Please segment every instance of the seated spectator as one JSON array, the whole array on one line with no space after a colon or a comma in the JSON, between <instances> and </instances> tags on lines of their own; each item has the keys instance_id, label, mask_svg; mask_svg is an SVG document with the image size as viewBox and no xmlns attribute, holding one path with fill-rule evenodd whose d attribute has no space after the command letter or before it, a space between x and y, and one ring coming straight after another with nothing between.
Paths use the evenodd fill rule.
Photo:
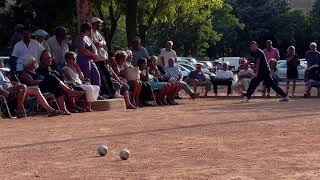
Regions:
<instances>
[{"instance_id":1,"label":"seated spectator","mask_svg":"<svg viewBox=\"0 0 320 180\"><path fill-rule=\"evenodd\" d=\"M135 109L138 104L137 105L137 100L141 90L141 85L139 81L137 81L131 80L132 88L126 83L124 83L129 81L126 78L126 73L127 73L126 69L123 65L127 57L127 55L125 51L118 51L115 55L115 61L113 67L114 68L112 71L113 76L112 81L113 81L113 85L117 91L118 91L125 96L124 97L126 103L127 109ZM130 99L131 96L132 96L136 97ZM130 96L129 90L132 94Z\"/></svg>"},{"instance_id":2,"label":"seated spectator","mask_svg":"<svg viewBox=\"0 0 320 180\"><path fill-rule=\"evenodd\" d=\"M190 73L187 79L188 84L189 84L194 88L194 92L197 93L197 87L200 86L204 86L205 88L205 92L204 97L207 97L208 95L208 93L211 89L211 82L207 80L203 71L202 70L202 66L201 64L197 64L196 66L196 70L190 72Z\"/></svg>"},{"instance_id":3,"label":"seated spectator","mask_svg":"<svg viewBox=\"0 0 320 180\"><path fill-rule=\"evenodd\" d=\"M182 81L182 72L179 67L175 65L175 59L173 58L169 58L168 62L168 66L164 68L167 74L168 82L180 82L182 87L191 98L195 99L198 95L197 93L194 93L190 86L186 83L187 82Z\"/></svg>"},{"instance_id":4,"label":"seated spectator","mask_svg":"<svg viewBox=\"0 0 320 180\"><path fill-rule=\"evenodd\" d=\"M40 43L35 40L31 39L31 30L29 27L25 26L23 30L23 39L15 44L10 61L10 67L11 71L16 72L19 76L23 70L24 66L24 58L27 56L32 56L37 60L35 61L39 62L40 56L44 48Z\"/></svg>"},{"instance_id":5,"label":"seated spectator","mask_svg":"<svg viewBox=\"0 0 320 180\"><path fill-rule=\"evenodd\" d=\"M44 76L36 73L35 71L38 66L38 65L34 57L30 56L27 56L24 61L24 70L22 73L21 78L21 82L29 87L33 86L38 87L39 87L41 92L44 93L53 93L56 98L59 107L62 112L63 115L71 115L71 114L67 109L65 104L64 95L65 94L72 97L79 97L83 95L83 93L81 92L75 91L71 89L62 82L59 78L54 75L48 74L50 75Z\"/></svg>"},{"instance_id":6,"label":"seated spectator","mask_svg":"<svg viewBox=\"0 0 320 180\"><path fill-rule=\"evenodd\" d=\"M178 104L174 99L178 94L178 93L181 89L181 83L178 81L172 82L168 82L168 80L165 72L162 67L162 66L156 64L157 60L157 57L155 56L151 56L151 57L148 61L147 65L149 68L149 74L153 75L155 77L161 82L167 82L169 83L171 88L170 89L167 95L166 101L171 105L178 105Z\"/></svg>"},{"instance_id":7,"label":"seated spectator","mask_svg":"<svg viewBox=\"0 0 320 180\"><path fill-rule=\"evenodd\" d=\"M242 94L246 93L245 92L249 87L250 82L251 80L255 75L254 71L250 68L249 69L249 65L247 61L243 61L240 65L240 72L238 74L238 79L239 79L235 85L234 86L235 89L239 89L239 93Z\"/></svg>"},{"instance_id":8,"label":"seated spectator","mask_svg":"<svg viewBox=\"0 0 320 180\"><path fill-rule=\"evenodd\" d=\"M222 70L218 70L216 73L216 77L212 80L212 82L214 89L215 96L219 96L218 95L217 89L218 85L227 85L228 87L227 92L227 96L230 96L231 94L231 90L233 78L233 72L228 69L228 67L227 63L223 63L222 68Z\"/></svg>"},{"instance_id":9,"label":"seated spectator","mask_svg":"<svg viewBox=\"0 0 320 180\"><path fill-rule=\"evenodd\" d=\"M277 67L277 60L275 59L270 59L269 64L270 69L270 73L274 81L278 86L279 84L278 70ZM270 85L264 82L264 84L263 82L264 88L262 90L262 96L266 96L265 95L267 92L267 97L270 97ZM277 95L278 97L278 94Z\"/></svg>"},{"instance_id":10,"label":"seated spectator","mask_svg":"<svg viewBox=\"0 0 320 180\"><path fill-rule=\"evenodd\" d=\"M126 53L127 53L127 57L123 64L124 68L126 68L130 66L134 66L132 65L133 55L131 50L127 50Z\"/></svg>"},{"instance_id":11,"label":"seated spectator","mask_svg":"<svg viewBox=\"0 0 320 180\"><path fill-rule=\"evenodd\" d=\"M20 118L25 118L24 103L26 96L26 86L21 84L17 84L14 86L12 86L9 79L5 78L1 70L0 73L0 95L4 96L8 101L11 99L16 97L17 101L16 105L18 106L16 107L17 113L17 117Z\"/></svg>"},{"instance_id":12,"label":"seated spectator","mask_svg":"<svg viewBox=\"0 0 320 180\"><path fill-rule=\"evenodd\" d=\"M18 117L23 117L24 113L19 113L19 110L21 110L21 100L23 99L22 104L24 103L24 98L20 98L24 92L25 92L27 96L35 97L36 100L42 108L46 110L48 114L48 117L58 116L61 112L57 110L56 110L50 106L40 91L41 90L37 87L27 87L23 84L11 81L6 77L3 74L1 70L0 73L0 85L3 89L4 96L6 97L10 95L10 93L16 92L18 93L17 95ZM1 67L3 66L1 63Z\"/></svg>"},{"instance_id":13,"label":"seated spectator","mask_svg":"<svg viewBox=\"0 0 320 180\"><path fill-rule=\"evenodd\" d=\"M306 83L306 91L304 95L304 98L306 98L310 97L311 93L310 94L312 87L316 87L318 90L318 98L320 95L320 69L319 65L313 65L307 68L307 75L308 75Z\"/></svg>"},{"instance_id":14,"label":"seated spectator","mask_svg":"<svg viewBox=\"0 0 320 180\"><path fill-rule=\"evenodd\" d=\"M154 90L159 90L159 92L156 96L156 100L158 105L160 106L164 105L168 105L167 100L166 102L166 97L170 89L170 84L165 82L159 82L153 75L149 74L149 69L147 66L147 59L143 58L142 58L138 60L137 64L141 73L140 72L141 78L141 80L150 84L153 91Z\"/></svg>"},{"instance_id":15,"label":"seated spectator","mask_svg":"<svg viewBox=\"0 0 320 180\"><path fill-rule=\"evenodd\" d=\"M63 69L63 73L67 82L72 84L73 87L82 89L86 94L86 108L85 108L87 112L92 112L92 103L96 101L99 95L100 90L99 86L93 85L89 84L91 83L85 83L85 84L81 81L85 81L84 76L79 66L76 62L76 54L73 52L67 52L65 56L65 57L67 64Z\"/></svg>"},{"instance_id":16,"label":"seated spectator","mask_svg":"<svg viewBox=\"0 0 320 180\"><path fill-rule=\"evenodd\" d=\"M50 51L49 45L48 44L45 39L46 39L46 38L48 35L48 33L42 29L39 29L37 30L31 35L35 36L35 40L37 40L44 48L46 50Z\"/></svg>"},{"instance_id":17,"label":"seated spectator","mask_svg":"<svg viewBox=\"0 0 320 180\"><path fill-rule=\"evenodd\" d=\"M63 76L58 71L54 70L51 68L53 61L53 60L52 56L50 52L46 50L44 50L41 55L40 58L40 63L39 68L35 72L44 77L53 75L54 76L58 78L59 80L63 82L64 80ZM79 97L70 96L66 96L67 108L72 113L85 112L85 110L76 105L76 102L80 99L80 95ZM84 92L83 91L82 88L80 91ZM70 88L72 88L71 86Z\"/></svg>"}]
</instances>

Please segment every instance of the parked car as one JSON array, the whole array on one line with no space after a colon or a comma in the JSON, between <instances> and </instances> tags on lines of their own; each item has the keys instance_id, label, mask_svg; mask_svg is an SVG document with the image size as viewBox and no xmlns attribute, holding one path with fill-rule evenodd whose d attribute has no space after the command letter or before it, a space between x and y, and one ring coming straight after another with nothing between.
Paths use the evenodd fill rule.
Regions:
<instances>
[{"instance_id":1,"label":"parked car","mask_svg":"<svg viewBox=\"0 0 320 180\"><path fill-rule=\"evenodd\" d=\"M238 71L238 70L240 66L240 57L221 57L223 58L219 58L217 61L221 63L226 62L227 62L228 66L229 66L231 71Z\"/></svg>"},{"instance_id":2,"label":"parked car","mask_svg":"<svg viewBox=\"0 0 320 180\"><path fill-rule=\"evenodd\" d=\"M278 69L278 75L280 80L282 81L287 79L287 61L285 60L279 60L278 63L277 67ZM298 78L299 80L303 80L304 78L305 72L307 68L307 64L306 61L300 61L300 65L298 67Z\"/></svg>"},{"instance_id":3,"label":"parked car","mask_svg":"<svg viewBox=\"0 0 320 180\"><path fill-rule=\"evenodd\" d=\"M177 61L178 66L179 65L182 64L186 64L190 66L194 66L194 64L193 64L189 61L185 59L178 58Z\"/></svg>"},{"instance_id":4,"label":"parked car","mask_svg":"<svg viewBox=\"0 0 320 180\"><path fill-rule=\"evenodd\" d=\"M180 69L182 72L183 80L187 78L189 75L191 71L183 66L182 65L178 65Z\"/></svg>"},{"instance_id":5,"label":"parked car","mask_svg":"<svg viewBox=\"0 0 320 180\"><path fill-rule=\"evenodd\" d=\"M191 57L179 57L176 59L180 60L179 59L190 61L189 62L194 65L198 63L198 62L195 58Z\"/></svg>"},{"instance_id":6,"label":"parked car","mask_svg":"<svg viewBox=\"0 0 320 180\"><path fill-rule=\"evenodd\" d=\"M212 80L210 79L215 77L215 74L211 72L207 69L203 69L203 71L205 75L207 80ZM190 72L196 70L196 68L195 67L184 64L179 65L182 66L190 71Z\"/></svg>"}]
</instances>

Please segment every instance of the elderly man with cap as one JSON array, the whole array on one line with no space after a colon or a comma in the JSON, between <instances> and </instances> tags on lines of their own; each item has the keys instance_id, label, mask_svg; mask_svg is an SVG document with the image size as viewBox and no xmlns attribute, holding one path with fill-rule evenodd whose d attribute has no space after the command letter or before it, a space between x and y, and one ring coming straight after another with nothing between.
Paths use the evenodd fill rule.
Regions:
<instances>
[{"instance_id":1,"label":"elderly man with cap","mask_svg":"<svg viewBox=\"0 0 320 180\"><path fill-rule=\"evenodd\" d=\"M35 36L35 40L37 40L46 50L50 51L50 49L48 43L45 41L47 40L45 40L48 35L48 34L45 30L41 29L36 30L32 35Z\"/></svg>"},{"instance_id":2,"label":"elderly man with cap","mask_svg":"<svg viewBox=\"0 0 320 180\"><path fill-rule=\"evenodd\" d=\"M55 30L55 35L49 38L47 41L48 44L53 57L53 68L61 73L62 72L62 68L66 65L65 59L64 57L67 52L69 52L69 48L67 36L67 32L66 28L62 26L58 26Z\"/></svg>"},{"instance_id":3,"label":"elderly man with cap","mask_svg":"<svg viewBox=\"0 0 320 180\"><path fill-rule=\"evenodd\" d=\"M95 63L97 66L100 74L101 82L100 93L103 97L107 98L111 98L115 96L116 91L113 86L111 79L112 70L107 63L108 56L106 44L107 46L107 44L105 40L99 31L101 30L102 26L102 24L104 21L97 17L93 17L91 20L92 26L92 30L91 37L93 42L96 47L98 55L98 57Z\"/></svg>"},{"instance_id":4,"label":"elderly man with cap","mask_svg":"<svg viewBox=\"0 0 320 180\"><path fill-rule=\"evenodd\" d=\"M24 64L24 58L29 55L34 56L37 61L38 62L39 62L41 53L44 49L44 48L38 41L31 39L31 30L30 28L26 26L23 30L23 39L15 44L11 57L10 62L11 67L11 71L17 72L19 76L20 74L24 69L23 62Z\"/></svg>"}]
</instances>

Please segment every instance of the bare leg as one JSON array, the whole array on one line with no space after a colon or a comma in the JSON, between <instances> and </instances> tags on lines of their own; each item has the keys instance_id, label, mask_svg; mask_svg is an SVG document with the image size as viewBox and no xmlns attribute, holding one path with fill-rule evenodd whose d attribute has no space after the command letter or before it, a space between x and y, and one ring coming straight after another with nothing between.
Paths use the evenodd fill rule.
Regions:
<instances>
[{"instance_id":1,"label":"bare leg","mask_svg":"<svg viewBox=\"0 0 320 180\"><path fill-rule=\"evenodd\" d=\"M290 85L290 79L287 79L286 84L286 93L288 94L289 93Z\"/></svg>"},{"instance_id":2,"label":"bare leg","mask_svg":"<svg viewBox=\"0 0 320 180\"><path fill-rule=\"evenodd\" d=\"M60 81L59 85L60 89L61 87L63 91L64 92L70 96L79 96L83 95L83 92L77 91L74 90L65 85L62 81Z\"/></svg>"},{"instance_id":3,"label":"bare leg","mask_svg":"<svg viewBox=\"0 0 320 180\"><path fill-rule=\"evenodd\" d=\"M293 98L295 95L296 83L296 79L293 80L292 93Z\"/></svg>"},{"instance_id":4,"label":"bare leg","mask_svg":"<svg viewBox=\"0 0 320 180\"><path fill-rule=\"evenodd\" d=\"M20 85L16 85L8 88L7 91L11 92L20 91L17 96L17 109L18 113L22 113L24 110L23 105L26 97L26 93L27 87L25 85L21 84Z\"/></svg>"},{"instance_id":5,"label":"bare leg","mask_svg":"<svg viewBox=\"0 0 320 180\"><path fill-rule=\"evenodd\" d=\"M55 110L55 109L50 106L40 91L40 89L36 87L28 87L27 90L27 95L29 96L33 96L35 97L37 102L39 103L41 107L45 109L47 112L51 112Z\"/></svg>"},{"instance_id":6,"label":"bare leg","mask_svg":"<svg viewBox=\"0 0 320 180\"><path fill-rule=\"evenodd\" d=\"M65 113L69 114L71 113L67 110L64 98L64 96L60 96L56 98L58 105L62 112Z\"/></svg>"}]
</instances>

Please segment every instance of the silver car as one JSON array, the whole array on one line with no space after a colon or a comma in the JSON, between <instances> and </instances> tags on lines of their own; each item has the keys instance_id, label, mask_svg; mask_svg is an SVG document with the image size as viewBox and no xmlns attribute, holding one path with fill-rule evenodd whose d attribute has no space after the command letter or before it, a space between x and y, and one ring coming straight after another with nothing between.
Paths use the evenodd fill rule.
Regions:
<instances>
[{"instance_id":1,"label":"silver car","mask_svg":"<svg viewBox=\"0 0 320 180\"><path fill-rule=\"evenodd\" d=\"M285 60L279 60L278 63L277 67L278 69L278 76L280 80L286 80L287 78L287 61ZM299 80L303 80L304 78L305 72L307 68L307 63L302 58L300 61L300 65L298 67L298 78Z\"/></svg>"}]
</instances>

